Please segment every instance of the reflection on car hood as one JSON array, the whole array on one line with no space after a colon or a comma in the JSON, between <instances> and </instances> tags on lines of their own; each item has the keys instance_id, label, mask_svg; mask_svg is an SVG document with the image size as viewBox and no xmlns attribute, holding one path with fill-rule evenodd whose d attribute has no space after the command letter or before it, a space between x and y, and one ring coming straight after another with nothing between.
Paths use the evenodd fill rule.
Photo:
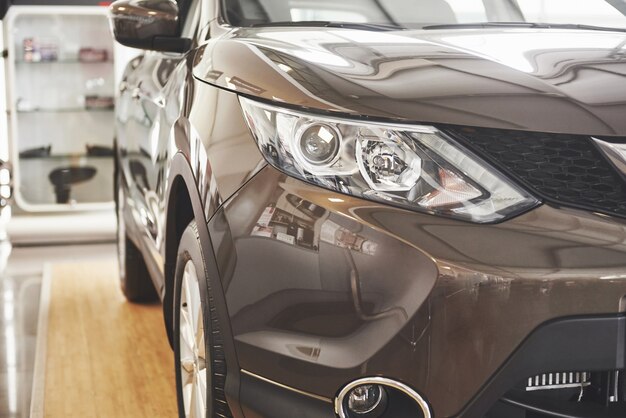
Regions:
<instances>
[{"instance_id":1,"label":"reflection on car hood","mask_svg":"<svg viewBox=\"0 0 626 418\"><path fill-rule=\"evenodd\" d=\"M597 31L546 29L482 29L374 32L345 29L317 28L257 28L235 30L227 35L210 41L196 56L195 76L218 86L267 100L331 112L423 123L440 123L553 132L626 136L626 33Z\"/></svg>"}]
</instances>

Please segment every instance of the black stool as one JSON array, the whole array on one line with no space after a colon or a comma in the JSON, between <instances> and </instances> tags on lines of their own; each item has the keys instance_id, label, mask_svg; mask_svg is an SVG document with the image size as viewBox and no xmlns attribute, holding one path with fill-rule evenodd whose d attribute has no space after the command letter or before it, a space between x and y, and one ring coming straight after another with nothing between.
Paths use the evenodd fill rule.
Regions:
<instances>
[{"instance_id":1,"label":"black stool","mask_svg":"<svg viewBox=\"0 0 626 418\"><path fill-rule=\"evenodd\" d=\"M71 191L71 187L76 184L90 180L94 177L97 171L95 167L87 166L82 167L76 166L69 166L67 167L60 167L50 172L49 179L55 189L56 199L57 203L62 204L69 203Z\"/></svg>"}]
</instances>

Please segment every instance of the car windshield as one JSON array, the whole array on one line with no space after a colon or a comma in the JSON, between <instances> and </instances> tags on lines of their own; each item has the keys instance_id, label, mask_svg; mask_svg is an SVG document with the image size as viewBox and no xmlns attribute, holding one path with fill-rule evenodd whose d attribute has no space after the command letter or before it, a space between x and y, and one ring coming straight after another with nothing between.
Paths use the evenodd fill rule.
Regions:
<instances>
[{"instance_id":1,"label":"car windshield","mask_svg":"<svg viewBox=\"0 0 626 418\"><path fill-rule=\"evenodd\" d=\"M224 0L226 5L226 16L229 23L236 26L261 26L265 25L370 27L377 29L391 29L396 28L407 29L455 27L486 23L499 25L517 23L525 23L559 25L581 25L593 27L626 29L626 0L340 0Z\"/></svg>"}]
</instances>

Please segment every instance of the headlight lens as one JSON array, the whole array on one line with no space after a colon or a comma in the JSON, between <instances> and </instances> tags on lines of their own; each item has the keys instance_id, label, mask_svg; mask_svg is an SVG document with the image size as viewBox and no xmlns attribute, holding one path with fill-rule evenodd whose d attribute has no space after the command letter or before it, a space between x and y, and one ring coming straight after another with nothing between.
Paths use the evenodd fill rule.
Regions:
<instances>
[{"instance_id":1,"label":"headlight lens","mask_svg":"<svg viewBox=\"0 0 626 418\"><path fill-rule=\"evenodd\" d=\"M296 178L342 193L412 209L481 223L498 222L536 205L538 201L507 180L491 167L437 129L429 126L392 125L320 116L276 107L240 98L246 120L266 160L275 167Z\"/></svg>"}]
</instances>

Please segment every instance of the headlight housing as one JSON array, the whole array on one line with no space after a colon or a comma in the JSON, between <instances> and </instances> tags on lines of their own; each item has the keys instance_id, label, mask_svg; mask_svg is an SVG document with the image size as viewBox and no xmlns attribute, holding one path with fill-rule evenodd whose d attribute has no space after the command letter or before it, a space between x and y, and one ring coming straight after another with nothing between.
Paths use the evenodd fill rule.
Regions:
<instances>
[{"instance_id":1,"label":"headlight housing","mask_svg":"<svg viewBox=\"0 0 626 418\"><path fill-rule=\"evenodd\" d=\"M289 175L319 186L341 193L419 211L481 223L497 222L520 213L538 204L537 200L507 180L490 166L437 129L429 126L395 125L322 116L280 108L241 97L240 101L246 120L263 155L270 164Z\"/></svg>"}]
</instances>

